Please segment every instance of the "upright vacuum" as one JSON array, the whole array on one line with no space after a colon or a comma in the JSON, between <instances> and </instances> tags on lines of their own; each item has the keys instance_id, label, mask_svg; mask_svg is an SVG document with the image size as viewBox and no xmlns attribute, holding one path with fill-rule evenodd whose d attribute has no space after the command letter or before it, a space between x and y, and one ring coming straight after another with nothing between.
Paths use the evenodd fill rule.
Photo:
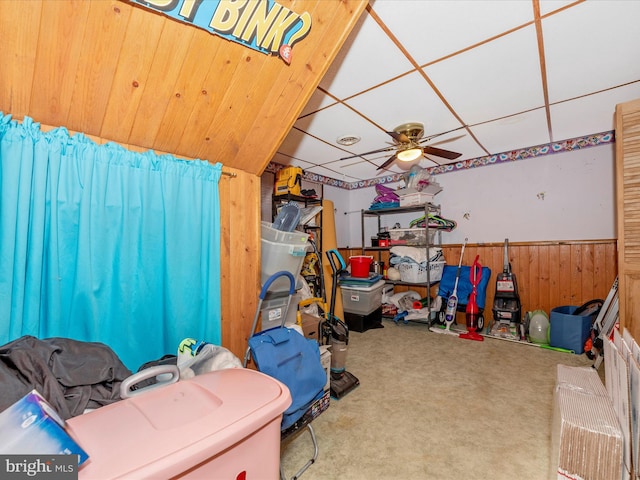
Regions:
<instances>
[{"instance_id":1,"label":"upright vacuum","mask_svg":"<svg viewBox=\"0 0 640 480\"><path fill-rule=\"evenodd\" d=\"M321 333L324 343L331 346L331 358L330 393L333 398L339 399L346 395L359 385L359 380L352 374L346 370L346 362L348 349L349 333L348 326L341 320L335 316L335 306L338 282L340 273L346 269L346 265L343 258L337 250L332 249L326 252L332 271L332 292L329 310L324 321L321 326ZM339 261L341 268L336 267L336 260Z\"/></svg>"},{"instance_id":2,"label":"upright vacuum","mask_svg":"<svg viewBox=\"0 0 640 480\"><path fill-rule=\"evenodd\" d=\"M493 307L494 328L503 332L510 332L516 339L519 338L518 329L521 322L521 304L515 275L511 270L511 266L508 255L508 239L505 239L504 248L504 259L503 272L497 275L496 284L496 289Z\"/></svg>"},{"instance_id":3,"label":"upright vacuum","mask_svg":"<svg viewBox=\"0 0 640 480\"><path fill-rule=\"evenodd\" d=\"M476 255L475 260L470 269L470 280L472 288L467 305L465 310L467 333L461 333L460 338L468 339L478 341L482 341L485 339L477 332L483 330L479 320L481 317L477 301L477 289L482 277L482 266L479 261L479 255Z\"/></svg>"}]
</instances>

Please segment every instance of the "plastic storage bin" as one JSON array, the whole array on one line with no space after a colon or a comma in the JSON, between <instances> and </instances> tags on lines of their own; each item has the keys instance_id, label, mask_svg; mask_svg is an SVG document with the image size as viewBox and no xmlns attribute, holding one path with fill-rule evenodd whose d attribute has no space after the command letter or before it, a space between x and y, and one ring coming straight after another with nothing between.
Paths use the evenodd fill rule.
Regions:
<instances>
[{"instance_id":1,"label":"plastic storage bin","mask_svg":"<svg viewBox=\"0 0 640 480\"><path fill-rule=\"evenodd\" d=\"M377 328L381 326L382 316L382 306L370 313L365 314L352 313L344 311L344 319L347 324L349 331L355 331L361 333L373 328Z\"/></svg>"},{"instance_id":2,"label":"plastic storage bin","mask_svg":"<svg viewBox=\"0 0 640 480\"><path fill-rule=\"evenodd\" d=\"M267 280L274 274L279 271L289 271L296 279L300 272L308 247L307 243L309 235L300 231L286 232L275 229L267 222L261 222L261 284L264 285ZM269 291L275 292L282 291L288 291L290 285L289 280L283 276L274 281L271 286Z\"/></svg>"},{"instance_id":3,"label":"plastic storage bin","mask_svg":"<svg viewBox=\"0 0 640 480\"><path fill-rule=\"evenodd\" d=\"M382 301L382 290L385 284L385 280L381 280L369 287L359 286L341 286L344 312L366 315L381 307Z\"/></svg>"},{"instance_id":4,"label":"plastic storage bin","mask_svg":"<svg viewBox=\"0 0 640 480\"><path fill-rule=\"evenodd\" d=\"M422 205L425 203L433 201L434 195L426 193L418 192L406 194L399 196L400 205L401 207L406 206Z\"/></svg>"},{"instance_id":5,"label":"plastic storage bin","mask_svg":"<svg viewBox=\"0 0 640 480\"><path fill-rule=\"evenodd\" d=\"M93 479L195 478L279 478L281 421L283 413L292 401L289 390L281 383L271 377L251 369L232 368L203 374L143 393L73 418L67 422L70 433L89 454L89 459L78 471L78 480Z\"/></svg>"},{"instance_id":6,"label":"plastic storage bin","mask_svg":"<svg viewBox=\"0 0 640 480\"><path fill-rule=\"evenodd\" d=\"M551 346L571 350L578 354L583 354L585 343L590 334L593 318L593 314L587 315L573 315L578 306L561 306L552 309L550 317L550 325L549 329L550 333L549 341Z\"/></svg>"},{"instance_id":7,"label":"plastic storage bin","mask_svg":"<svg viewBox=\"0 0 640 480\"><path fill-rule=\"evenodd\" d=\"M426 245L426 240L427 230L423 228L411 228L409 229L393 229L389 230L390 238L390 244L393 245L422 246ZM436 231L431 229L428 230L429 236L429 243L433 245Z\"/></svg>"},{"instance_id":8,"label":"plastic storage bin","mask_svg":"<svg viewBox=\"0 0 640 480\"><path fill-rule=\"evenodd\" d=\"M286 312L285 323L286 327L296 324L298 303L301 299L300 293L295 293L291 298L288 310L286 310L287 304L289 297L288 293L278 292L274 294L268 293L263 301L261 311L261 322L262 330L266 330L272 328L281 326L283 318Z\"/></svg>"}]
</instances>

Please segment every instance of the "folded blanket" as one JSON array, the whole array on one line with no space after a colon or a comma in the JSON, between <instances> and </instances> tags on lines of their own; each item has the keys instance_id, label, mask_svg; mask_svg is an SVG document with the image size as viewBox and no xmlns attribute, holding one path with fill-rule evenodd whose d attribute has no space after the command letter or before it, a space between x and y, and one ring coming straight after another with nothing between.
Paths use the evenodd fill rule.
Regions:
<instances>
[{"instance_id":1,"label":"folded blanket","mask_svg":"<svg viewBox=\"0 0 640 480\"><path fill-rule=\"evenodd\" d=\"M41 340L31 336L24 336L0 347L0 411L4 410L35 388L44 397L63 419L67 419L83 413L85 409L97 408L120 400L120 383L132 374L108 346L100 343L84 342L63 338L52 338Z\"/></svg>"}]
</instances>

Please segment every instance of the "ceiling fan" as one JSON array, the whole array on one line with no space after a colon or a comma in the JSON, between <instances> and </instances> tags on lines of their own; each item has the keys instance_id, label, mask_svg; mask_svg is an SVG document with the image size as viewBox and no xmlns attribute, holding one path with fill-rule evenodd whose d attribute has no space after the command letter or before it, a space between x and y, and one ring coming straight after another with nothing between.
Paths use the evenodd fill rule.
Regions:
<instances>
[{"instance_id":1,"label":"ceiling fan","mask_svg":"<svg viewBox=\"0 0 640 480\"><path fill-rule=\"evenodd\" d=\"M396 150L394 154L376 169L380 170L384 169L396 160L409 162L417 159L423 156L430 155L440 157L449 160L453 160L461 156L461 153L454 152L422 144L440 135L454 131L465 127L460 127L440 134L428 137L424 137L424 124L416 122L411 122L397 126L391 131L385 132L393 138L395 145L360 154L342 158L343 160L381 152Z\"/></svg>"}]
</instances>

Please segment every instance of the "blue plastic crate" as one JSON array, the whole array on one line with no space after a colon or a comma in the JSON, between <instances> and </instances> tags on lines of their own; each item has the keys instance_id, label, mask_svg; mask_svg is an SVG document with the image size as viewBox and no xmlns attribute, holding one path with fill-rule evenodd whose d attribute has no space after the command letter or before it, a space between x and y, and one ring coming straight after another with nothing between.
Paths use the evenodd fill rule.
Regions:
<instances>
[{"instance_id":1,"label":"blue plastic crate","mask_svg":"<svg viewBox=\"0 0 640 480\"><path fill-rule=\"evenodd\" d=\"M561 306L552 309L550 317L550 346L571 350L578 354L584 353L584 346L586 341L590 334L593 318L593 314L585 315L573 315L578 306Z\"/></svg>"}]
</instances>

